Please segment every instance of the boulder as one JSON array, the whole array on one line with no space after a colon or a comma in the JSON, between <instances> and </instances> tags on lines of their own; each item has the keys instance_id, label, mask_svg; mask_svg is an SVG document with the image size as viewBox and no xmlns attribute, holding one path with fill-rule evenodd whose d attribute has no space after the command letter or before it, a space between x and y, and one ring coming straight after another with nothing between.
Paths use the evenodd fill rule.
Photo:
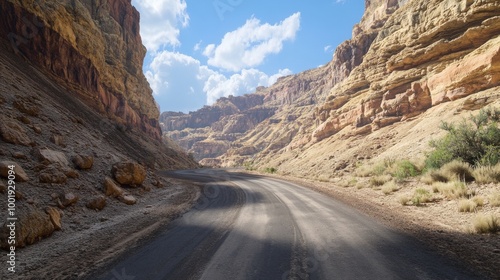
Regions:
<instances>
[{"instance_id":1,"label":"boulder","mask_svg":"<svg viewBox=\"0 0 500 280\"><path fill-rule=\"evenodd\" d=\"M19 145L29 146L32 142L28 136L27 136L26 132L22 126L15 120L2 118L0 121L0 136L3 141L9 143Z\"/></svg>"},{"instance_id":2,"label":"boulder","mask_svg":"<svg viewBox=\"0 0 500 280\"><path fill-rule=\"evenodd\" d=\"M78 154L72 157L72 161L75 166L77 169L86 170L91 169L93 165L94 159L94 157L90 155L84 155Z\"/></svg>"},{"instance_id":3,"label":"boulder","mask_svg":"<svg viewBox=\"0 0 500 280\"><path fill-rule=\"evenodd\" d=\"M32 126L33 131L38 134L41 134L42 133L42 129L38 126Z\"/></svg>"},{"instance_id":4,"label":"boulder","mask_svg":"<svg viewBox=\"0 0 500 280\"><path fill-rule=\"evenodd\" d=\"M113 165L112 169L112 173L115 180L119 183L123 185L138 186L142 184L146 177L146 169L141 165L136 163L130 162L121 162Z\"/></svg>"},{"instance_id":5,"label":"boulder","mask_svg":"<svg viewBox=\"0 0 500 280\"><path fill-rule=\"evenodd\" d=\"M5 177L3 178L8 178L9 174L10 166L14 166L13 170L15 174L15 181L18 182L25 182L29 180L28 176L21 166L17 163L12 161L1 161L0 164L0 176Z\"/></svg>"},{"instance_id":6,"label":"boulder","mask_svg":"<svg viewBox=\"0 0 500 280\"><path fill-rule=\"evenodd\" d=\"M134 196L130 195L123 195L118 198L121 202L122 202L128 205L131 205L136 204L137 200Z\"/></svg>"},{"instance_id":7,"label":"boulder","mask_svg":"<svg viewBox=\"0 0 500 280\"><path fill-rule=\"evenodd\" d=\"M56 230L61 230L62 227L61 222L61 214L58 209L51 207L47 207L45 211L49 216L51 222Z\"/></svg>"},{"instance_id":8,"label":"boulder","mask_svg":"<svg viewBox=\"0 0 500 280\"><path fill-rule=\"evenodd\" d=\"M25 114L27 114L31 116L38 116L40 111L40 107L38 105L31 101L27 99L17 97L19 98L13 102L13 106L21 112Z\"/></svg>"},{"instance_id":9,"label":"boulder","mask_svg":"<svg viewBox=\"0 0 500 280\"><path fill-rule=\"evenodd\" d=\"M97 210L99 211L103 209L106 205L106 199L104 196L100 195L92 197L88 202L87 201L86 207L93 210Z\"/></svg>"},{"instance_id":10,"label":"boulder","mask_svg":"<svg viewBox=\"0 0 500 280\"><path fill-rule=\"evenodd\" d=\"M62 193L61 195L60 193L59 199L61 208L65 208L74 204L79 200L79 197L72 193Z\"/></svg>"},{"instance_id":11,"label":"boulder","mask_svg":"<svg viewBox=\"0 0 500 280\"><path fill-rule=\"evenodd\" d=\"M31 205L24 205L21 207L17 207L16 212L18 219L16 225L16 247L20 248L35 243L41 239L51 235L55 229L54 225L51 221L49 216L41 210ZM0 229L0 243L2 248L8 248L9 246L7 242L10 231L6 226L8 222L3 223L5 224Z\"/></svg>"},{"instance_id":12,"label":"boulder","mask_svg":"<svg viewBox=\"0 0 500 280\"><path fill-rule=\"evenodd\" d=\"M56 163L63 167L69 166L69 162L66 156L63 152L57 151L52 150L47 148L42 148L44 149L38 149L34 150L35 155L37 156L40 161L45 162L43 161L50 163Z\"/></svg>"},{"instance_id":13,"label":"boulder","mask_svg":"<svg viewBox=\"0 0 500 280\"><path fill-rule=\"evenodd\" d=\"M77 170L70 168L65 168L63 171L63 172L66 176L66 177L75 179L80 177L80 175Z\"/></svg>"},{"instance_id":14,"label":"boulder","mask_svg":"<svg viewBox=\"0 0 500 280\"><path fill-rule=\"evenodd\" d=\"M59 170L56 166L52 165L42 170L39 175L39 182L42 183L65 184L67 180L67 176L60 170Z\"/></svg>"},{"instance_id":15,"label":"boulder","mask_svg":"<svg viewBox=\"0 0 500 280\"><path fill-rule=\"evenodd\" d=\"M13 152L12 155L15 159L27 159L27 157L24 153L20 152Z\"/></svg>"},{"instance_id":16,"label":"boulder","mask_svg":"<svg viewBox=\"0 0 500 280\"><path fill-rule=\"evenodd\" d=\"M123 195L124 194L124 190L119 186L118 186L114 180L108 177L107 176L104 180L104 191L106 196L117 197L119 197Z\"/></svg>"}]
</instances>

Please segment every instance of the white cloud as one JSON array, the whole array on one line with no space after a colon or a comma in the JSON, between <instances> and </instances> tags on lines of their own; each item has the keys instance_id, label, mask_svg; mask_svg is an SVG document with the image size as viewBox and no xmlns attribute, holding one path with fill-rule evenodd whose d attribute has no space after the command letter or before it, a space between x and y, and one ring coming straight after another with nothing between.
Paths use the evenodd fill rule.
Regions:
<instances>
[{"instance_id":1,"label":"white cloud","mask_svg":"<svg viewBox=\"0 0 500 280\"><path fill-rule=\"evenodd\" d=\"M333 51L333 47L330 45L328 45L324 47L324 52L328 53Z\"/></svg>"},{"instance_id":2,"label":"white cloud","mask_svg":"<svg viewBox=\"0 0 500 280\"><path fill-rule=\"evenodd\" d=\"M172 111L191 111L199 108L206 104L206 96L203 91L204 82L209 72L201 72L202 67L199 61L189 56L176 52L162 51L157 54L149 66L145 74L153 90L155 98L163 110Z\"/></svg>"},{"instance_id":3,"label":"white cloud","mask_svg":"<svg viewBox=\"0 0 500 280\"><path fill-rule=\"evenodd\" d=\"M288 69L280 70L277 74L270 76L256 69L243 69L240 73L232 75L228 78L218 72L209 77L205 84L204 89L207 95L207 103L212 104L221 97L226 96L233 95L237 96L254 92L258 86L269 86L276 82L279 77L290 75L292 72Z\"/></svg>"},{"instance_id":4,"label":"white cloud","mask_svg":"<svg viewBox=\"0 0 500 280\"><path fill-rule=\"evenodd\" d=\"M197 60L192 57L176 52L162 51L157 54L152 62L149 66L146 76L155 94L155 98L163 110L186 111L184 112L195 110L207 104L212 104L220 97L232 95L236 96L254 92L258 86L271 86L278 78L293 73L288 69L282 69L277 73L270 76L256 69L245 69L238 73L228 77L203 65Z\"/></svg>"},{"instance_id":5,"label":"white cloud","mask_svg":"<svg viewBox=\"0 0 500 280\"><path fill-rule=\"evenodd\" d=\"M143 43L149 51L156 52L162 46L177 46L181 44L178 38L180 33L180 27L186 27L189 22L189 16L187 13L187 5L185 0L133 0L133 5L139 10L141 17L141 26L140 31Z\"/></svg>"},{"instance_id":6,"label":"white cloud","mask_svg":"<svg viewBox=\"0 0 500 280\"><path fill-rule=\"evenodd\" d=\"M219 45L210 44L205 49L203 53L207 56L209 65L236 72L240 71L245 68L250 68L260 65L268 55L278 53L282 50L284 41L293 40L300 27L300 11L283 20L280 24L271 25L267 23L261 24L260 20L252 17L241 27L231 32L226 33Z\"/></svg>"},{"instance_id":7,"label":"white cloud","mask_svg":"<svg viewBox=\"0 0 500 280\"><path fill-rule=\"evenodd\" d=\"M201 40L196 44L195 45L193 48L194 51L199 51L201 48L202 40Z\"/></svg>"}]
</instances>

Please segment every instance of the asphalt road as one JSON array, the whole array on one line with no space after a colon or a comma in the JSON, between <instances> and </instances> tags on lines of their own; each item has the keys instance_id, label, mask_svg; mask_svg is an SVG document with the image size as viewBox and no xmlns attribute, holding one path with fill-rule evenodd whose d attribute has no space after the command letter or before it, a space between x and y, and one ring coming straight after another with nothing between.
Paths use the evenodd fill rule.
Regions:
<instances>
[{"instance_id":1,"label":"asphalt road","mask_svg":"<svg viewBox=\"0 0 500 280\"><path fill-rule=\"evenodd\" d=\"M182 217L170 223L168 227L141 246L127 253L92 279L122 280L191 279L235 280L240 279L450 279L480 279L460 264L439 255L417 240L394 231L352 208L327 196L286 181L241 173L205 169L170 173L164 175L203 182L206 186L196 206Z\"/></svg>"}]
</instances>

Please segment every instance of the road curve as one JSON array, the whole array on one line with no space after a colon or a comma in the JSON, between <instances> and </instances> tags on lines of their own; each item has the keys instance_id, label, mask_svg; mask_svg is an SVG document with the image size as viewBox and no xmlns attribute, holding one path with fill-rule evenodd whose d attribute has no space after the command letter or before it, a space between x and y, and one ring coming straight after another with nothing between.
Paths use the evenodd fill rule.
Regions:
<instances>
[{"instance_id":1,"label":"road curve","mask_svg":"<svg viewBox=\"0 0 500 280\"><path fill-rule=\"evenodd\" d=\"M482 279L458 263L440 256L415 239L393 231L354 209L327 196L289 182L261 176L220 170L200 170L166 173L164 175L206 183L196 207L170 224L167 228L138 248L130 251L97 275L93 275L90 279L125 280L154 279L212 279L216 280L257 279L455 279Z\"/></svg>"}]
</instances>

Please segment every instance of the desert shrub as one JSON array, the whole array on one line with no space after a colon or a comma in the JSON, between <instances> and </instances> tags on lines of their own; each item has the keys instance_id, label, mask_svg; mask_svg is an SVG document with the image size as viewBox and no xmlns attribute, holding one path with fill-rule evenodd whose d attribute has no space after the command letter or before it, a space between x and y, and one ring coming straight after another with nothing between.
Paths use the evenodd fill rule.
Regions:
<instances>
[{"instance_id":1,"label":"desert shrub","mask_svg":"<svg viewBox=\"0 0 500 280\"><path fill-rule=\"evenodd\" d=\"M385 160L381 161L371 164L365 165L363 165L357 168L355 172L357 176L364 177L374 176L377 175L377 176L382 175L386 172L386 170L394 164L394 160L392 159L383 159Z\"/></svg>"},{"instance_id":2,"label":"desert shrub","mask_svg":"<svg viewBox=\"0 0 500 280\"><path fill-rule=\"evenodd\" d=\"M458 202L459 212L474 212L478 205L472 200L462 199Z\"/></svg>"},{"instance_id":3,"label":"desert shrub","mask_svg":"<svg viewBox=\"0 0 500 280\"><path fill-rule=\"evenodd\" d=\"M479 166L474 169L473 174L474 177L476 182L480 184L495 183L499 183L500 181L500 164L496 164L495 166Z\"/></svg>"},{"instance_id":4,"label":"desert shrub","mask_svg":"<svg viewBox=\"0 0 500 280\"><path fill-rule=\"evenodd\" d=\"M277 169L273 167L267 167L263 170L267 173L269 173L273 174L277 172Z\"/></svg>"},{"instance_id":5,"label":"desert shrub","mask_svg":"<svg viewBox=\"0 0 500 280\"><path fill-rule=\"evenodd\" d=\"M433 190L438 192L442 194L449 199L455 199L465 197L467 196L468 192L467 186L463 182L455 181L445 183L443 182L437 182L433 184Z\"/></svg>"},{"instance_id":6,"label":"desert shrub","mask_svg":"<svg viewBox=\"0 0 500 280\"><path fill-rule=\"evenodd\" d=\"M416 166L411 162L408 160L402 160L394 163L391 169L391 173L398 181L402 181L407 178L412 177L414 177L420 174L420 172Z\"/></svg>"},{"instance_id":7,"label":"desert shrub","mask_svg":"<svg viewBox=\"0 0 500 280\"><path fill-rule=\"evenodd\" d=\"M371 177L369 181L371 186L381 186L390 181L391 179L391 177L387 175L378 175L380 176L375 176Z\"/></svg>"},{"instance_id":8,"label":"desert shrub","mask_svg":"<svg viewBox=\"0 0 500 280\"><path fill-rule=\"evenodd\" d=\"M500 192L497 191L497 192L492 193L489 197L489 204L492 206L496 207L500 206Z\"/></svg>"},{"instance_id":9,"label":"desert shrub","mask_svg":"<svg viewBox=\"0 0 500 280\"><path fill-rule=\"evenodd\" d=\"M463 181L470 182L474 180L474 178L472 174L473 172L472 168L469 163L463 162L458 160L454 160L445 164L440 168L441 174L447 177L448 181L457 180Z\"/></svg>"},{"instance_id":10,"label":"desert shrub","mask_svg":"<svg viewBox=\"0 0 500 280\"><path fill-rule=\"evenodd\" d=\"M476 196L472 198L472 200L478 207L482 207L484 204L484 198L479 196Z\"/></svg>"},{"instance_id":11,"label":"desert shrub","mask_svg":"<svg viewBox=\"0 0 500 280\"><path fill-rule=\"evenodd\" d=\"M256 170L256 168L255 168L253 163L251 162L245 162L243 165L245 169L245 170L252 171Z\"/></svg>"},{"instance_id":12,"label":"desert shrub","mask_svg":"<svg viewBox=\"0 0 500 280\"><path fill-rule=\"evenodd\" d=\"M400 204L404 206L408 204L408 203L411 199L410 197L406 196L400 196L399 199Z\"/></svg>"},{"instance_id":13,"label":"desert shrub","mask_svg":"<svg viewBox=\"0 0 500 280\"><path fill-rule=\"evenodd\" d=\"M457 159L468 163L475 166L480 165L494 165L498 163L500 159L500 129L498 125L500 118L500 109L482 109L477 116L470 116L468 120L465 119L457 125L443 122L441 128L449 133L443 138L429 143L434 150L428 154L426 161L426 167L432 169L439 168L448 162Z\"/></svg>"},{"instance_id":14,"label":"desert shrub","mask_svg":"<svg viewBox=\"0 0 500 280\"><path fill-rule=\"evenodd\" d=\"M500 231L500 223L499 218L495 216L492 214L479 214L474 218L473 223L474 228L477 233L494 233Z\"/></svg>"},{"instance_id":15,"label":"desert shrub","mask_svg":"<svg viewBox=\"0 0 500 280\"><path fill-rule=\"evenodd\" d=\"M447 182L449 181L447 177L439 170L437 170L431 169L433 170L428 170L420 179L420 181L426 184L430 185L436 182Z\"/></svg>"},{"instance_id":16,"label":"desert shrub","mask_svg":"<svg viewBox=\"0 0 500 280\"><path fill-rule=\"evenodd\" d=\"M420 206L423 203L430 202L432 201L432 197L431 193L427 190L422 188L417 188L414 192L413 196L411 199L412 203L416 206Z\"/></svg>"},{"instance_id":17,"label":"desert shrub","mask_svg":"<svg viewBox=\"0 0 500 280\"><path fill-rule=\"evenodd\" d=\"M360 165L355 171L355 175L361 177L367 177L371 176L372 172L372 167L368 165Z\"/></svg>"},{"instance_id":18,"label":"desert shrub","mask_svg":"<svg viewBox=\"0 0 500 280\"><path fill-rule=\"evenodd\" d=\"M388 182L382 186L382 192L386 195L390 194L398 190L399 190L399 188L397 184L393 181L390 181Z\"/></svg>"}]
</instances>

